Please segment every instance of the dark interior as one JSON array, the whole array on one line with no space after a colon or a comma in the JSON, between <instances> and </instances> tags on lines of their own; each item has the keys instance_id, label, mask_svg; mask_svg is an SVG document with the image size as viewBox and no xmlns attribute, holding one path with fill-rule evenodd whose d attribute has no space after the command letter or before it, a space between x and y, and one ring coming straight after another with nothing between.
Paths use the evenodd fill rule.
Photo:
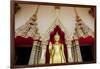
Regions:
<instances>
[{"instance_id":1,"label":"dark interior","mask_svg":"<svg viewBox=\"0 0 100 69\"><path fill-rule=\"evenodd\" d=\"M87 62L95 60L92 58L94 57L93 54L93 46L87 45L83 46L80 46L81 53L83 61L83 62Z\"/></svg>"},{"instance_id":2,"label":"dark interior","mask_svg":"<svg viewBox=\"0 0 100 69\"><path fill-rule=\"evenodd\" d=\"M16 47L16 65L27 65L30 57L32 47Z\"/></svg>"}]
</instances>

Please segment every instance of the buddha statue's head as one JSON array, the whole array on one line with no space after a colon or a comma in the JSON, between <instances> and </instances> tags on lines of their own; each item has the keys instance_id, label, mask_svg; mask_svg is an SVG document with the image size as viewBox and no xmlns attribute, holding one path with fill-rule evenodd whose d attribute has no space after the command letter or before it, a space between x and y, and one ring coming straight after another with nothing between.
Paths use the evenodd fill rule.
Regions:
<instances>
[{"instance_id":1,"label":"buddha statue's head","mask_svg":"<svg viewBox=\"0 0 100 69\"><path fill-rule=\"evenodd\" d=\"M54 36L54 39L57 43L60 39L60 34L59 36L58 31Z\"/></svg>"}]
</instances>

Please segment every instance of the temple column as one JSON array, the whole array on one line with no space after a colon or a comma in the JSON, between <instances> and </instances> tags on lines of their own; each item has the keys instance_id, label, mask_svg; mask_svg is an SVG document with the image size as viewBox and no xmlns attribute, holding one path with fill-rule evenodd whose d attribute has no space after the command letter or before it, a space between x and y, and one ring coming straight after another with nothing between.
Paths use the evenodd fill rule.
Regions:
<instances>
[{"instance_id":1,"label":"temple column","mask_svg":"<svg viewBox=\"0 0 100 69\"><path fill-rule=\"evenodd\" d=\"M42 46L41 44L42 48L42 51L41 58L39 63L41 64L45 64L45 61L46 57L45 59L46 54L45 56L46 52L46 47L48 43L46 42L48 41L42 41Z\"/></svg>"},{"instance_id":2,"label":"temple column","mask_svg":"<svg viewBox=\"0 0 100 69\"><path fill-rule=\"evenodd\" d=\"M76 42L76 48L77 54L78 62L82 62L82 58L79 45L79 41L78 40L74 41Z\"/></svg>"},{"instance_id":3,"label":"temple column","mask_svg":"<svg viewBox=\"0 0 100 69\"><path fill-rule=\"evenodd\" d=\"M68 63L72 63L73 62L72 51L71 41L69 39L66 43L67 45L68 57Z\"/></svg>"},{"instance_id":4,"label":"temple column","mask_svg":"<svg viewBox=\"0 0 100 69\"><path fill-rule=\"evenodd\" d=\"M36 44L34 42L33 45L31 52L29 61L28 65L31 65L35 63L34 59L36 58L34 56L36 53L35 54L36 50Z\"/></svg>"},{"instance_id":5,"label":"temple column","mask_svg":"<svg viewBox=\"0 0 100 69\"><path fill-rule=\"evenodd\" d=\"M73 48L72 47L73 51L73 56L74 62L82 62L82 58L80 50L79 43L78 39L76 35L73 36L72 44Z\"/></svg>"},{"instance_id":6,"label":"temple column","mask_svg":"<svg viewBox=\"0 0 100 69\"><path fill-rule=\"evenodd\" d=\"M40 41L37 40L33 42L33 46L31 52L29 61L28 65L39 64L42 52L41 41Z\"/></svg>"}]
</instances>

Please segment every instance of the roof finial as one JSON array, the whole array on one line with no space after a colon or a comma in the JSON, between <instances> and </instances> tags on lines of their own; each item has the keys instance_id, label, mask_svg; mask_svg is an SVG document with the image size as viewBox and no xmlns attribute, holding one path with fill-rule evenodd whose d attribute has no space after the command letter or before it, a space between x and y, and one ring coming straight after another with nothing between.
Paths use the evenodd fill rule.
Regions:
<instances>
[{"instance_id":1,"label":"roof finial","mask_svg":"<svg viewBox=\"0 0 100 69\"><path fill-rule=\"evenodd\" d=\"M37 7L35 11L35 12L31 18L32 20L36 21L37 19L37 15L40 5L37 5Z\"/></svg>"},{"instance_id":2,"label":"roof finial","mask_svg":"<svg viewBox=\"0 0 100 69\"><path fill-rule=\"evenodd\" d=\"M37 15L40 5L37 5L36 12L35 10L35 15Z\"/></svg>"},{"instance_id":3,"label":"roof finial","mask_svg":"<svg viewBox=\"0 0 100 69\"><path fill-rule=\"evenodd\" d=\"M60 6L55 6L55 9L60 9Z\"/></svg>"},{"instance_id":4,"label":"roof finial","mask_svg":"<svg viewBox=\"0 0 100 69\"><path fill-rule=\"evenodd\" d=\"M78 16L78 14L76 8L77 7L74 7L75 15Z\"/></svg>"}]
</instances>

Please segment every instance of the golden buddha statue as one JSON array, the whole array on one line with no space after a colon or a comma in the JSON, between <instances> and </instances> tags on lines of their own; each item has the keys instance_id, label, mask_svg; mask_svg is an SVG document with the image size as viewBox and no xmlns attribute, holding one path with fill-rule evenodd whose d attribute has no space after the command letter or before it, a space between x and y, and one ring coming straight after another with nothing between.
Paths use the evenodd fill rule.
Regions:
<instances>
[{"instance_id":1,"label":"golden buddha statue","mask_svg":"<svg viewBox=\"0 0 100 69\"><path fill-rule=\"evenodd\" d=\"M55 41L53 45L52 42L49 42L49 47L50 59L50 63L49 61L50 64L61 63L66 63L66 61L64 53L64 45L63 44L59 42L61 38L59 34L57 32L54 36L54 41Z\"/></svg>"}]
</instances>

